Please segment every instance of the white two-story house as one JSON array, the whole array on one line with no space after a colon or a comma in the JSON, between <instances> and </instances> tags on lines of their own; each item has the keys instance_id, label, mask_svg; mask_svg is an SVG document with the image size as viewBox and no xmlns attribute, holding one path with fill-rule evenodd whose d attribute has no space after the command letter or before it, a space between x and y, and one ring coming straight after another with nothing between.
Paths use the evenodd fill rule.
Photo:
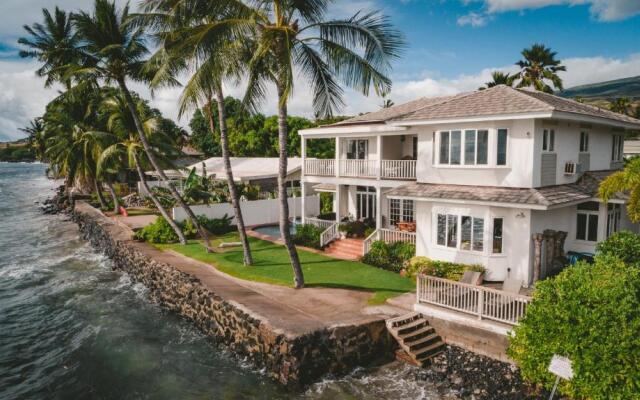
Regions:
<instances>
[{"instance_id":1,"label":"white two-story house","mask_svg":"<svg viewBox=\"0 0 640 400\"><path fill-rule=\"evenodd\" d=\"M302 173L302 191L316 190L333 192L337 222L346 216L354 218L373 218L379 231L375 237L392 238L399 222L415 222L416 253L430 258L486 266L486 280L501 281L508 277L519 279L526 285L545 275L549 254L555 251L593 253L597 242L621 229L638 230L638 225L629 222L625 207L626 198L622 193L605 205L597 197L598 184L622 165L624 134L628 129L640 129L640 120L548 94L501 85L489 89L447 97L426 98L363 115L335 124L301 131L303 157L305 157L307 141L319 138L335 138L335 159L304 159Z\"/></svg>"}]
</instances>

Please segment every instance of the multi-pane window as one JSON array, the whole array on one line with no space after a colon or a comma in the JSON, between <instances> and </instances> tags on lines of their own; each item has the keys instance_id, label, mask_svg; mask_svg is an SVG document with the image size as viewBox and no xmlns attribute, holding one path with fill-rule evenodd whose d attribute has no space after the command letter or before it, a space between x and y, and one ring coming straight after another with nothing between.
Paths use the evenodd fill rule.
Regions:
<instances>
[{"instance_id":1,"label":"multi-pane window","mask_svg":"<svg viewBox=\"0 0 640 400\"><path fill-rule=\"evenodd\" d=\"M503 251L503 218L493 218L493 226L492 249L493 254L501 254Z\"/></svg>"},{"instance_id":2,"label":"multi-pane window","mask_svg":"<svg viewBox=\"0 0 640 400\"><path fill-rule=\"evenodd\" d=\"M544 129L543 132L543 143L542 150L545 151L553 152L555 147L555 131L552 129Z\"/></svg>"},{"instance_id":3,"label":"multi-pane window","mask_svg":"<svg viewBox=\"0 0 640 400\"><path fill-rule=\"evenodd\" d=\"M414 205L414 200L389 199L389 219L392 226L400 222L412 222L415 220Z\"/></svg>"},{"instance_id":4,"label":"multi-pane window","mask_svg":"<svg viewBox=\"0 0 640 400\"><path fill-rule=\"evenodd\" d=\"M488 130L467 130L463 131L456 130L452 131L444 131L440 132L439 163L451 165L486 165L488 161L488 138L489 134Z\"/></svg>"},{"instance_id":5,"label":"multi-pane window","mask_svg":"<svg viewBox=\"0 0 640 400\"><path fill-rule=\"evenodd\" d=\"M497 134L497 153L496 164L501 166L506 165L507 161L507 133L508 135L507 129L498 129Z\"/></svg>"},{"instance_id":6,"label":"multi-pane window","mask_svg":"<svg viewBox=\"0 0 640 400\"><path fill-rule=\"evenodd\" d=\"M447 214L437 214L437 226L436 239L438 245L465 250L484 251L484 219L467 216L462 216Z\"/></svg>"},{"instance_id":7,"label":"multi-pane window","mask_svg":"<svg viewBox=\"0 0 640 400\"><path fill-rule=\"evenodd\" d=\"M580 131L580 140L579 151L582 152L588 152L589 150L589 134L586 132L582 131L581 133Z\"/></svg>"},{"instance_id":8,"label":"multi-pane window","mask_svg":"<svg viewBox=\"0 0 640 400\"><path fill-rule=\"evenodd\" d=\"M612 153L611 160L614 161L622 161L623 157L623 152L624 140L622 135L614 135L613 138Z\"/></svg>"},{"instance_id":9,"label":"multi-pane window","mask_svg":"<svg viewBox=\"0 0 640 400\"><path fill-rule=\"evenodd\" d=\"M368 140L357 139L353 140L349 140L347 143L347 159L357 159L362 160L368 158Z\"/></svg>"},{"instance_id":10,"label":"multi-pane window","mask_svg":"<svg viewBox=\"0 0 640 400\"><path fill-rule=\"evenodd\" d=\"M595 242L597 241L598 233L598 222L599 202L587 202L577 205L577 212L576 239L581 240Z\"/></svg>"},{"instance_id":11,"label":"multi-pane window","mask_svg":"<svg viewBox=\"0 0 640 400\"><path fill-rule=\"evenodd\" d=\"M619 231L622 212L621 204L615 204L609 203L607 206L607 237L608 237Z\"/></svg>"}]
</instances>

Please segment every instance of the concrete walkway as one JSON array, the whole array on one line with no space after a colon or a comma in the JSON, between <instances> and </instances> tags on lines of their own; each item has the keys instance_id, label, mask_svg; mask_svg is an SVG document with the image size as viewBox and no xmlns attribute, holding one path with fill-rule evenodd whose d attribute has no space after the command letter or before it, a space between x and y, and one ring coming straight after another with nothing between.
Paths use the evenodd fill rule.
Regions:
<instances>
[{"instance_id":1,"label":"concrete walkway","mask_svg":"<svg viewBox=\"0 0 640 400\"><path fill-rule=\"evenodd\" d=\"M158 262L169 264L181 271L194 276L215 293L226 300L240 307L246 312L267 323L275 330L290 336L294 336L333 326L359 324L392 317L408 311L406 309L393 305L368 306L367 301L372 296L371 292L344 289L322 288L306 288L298 290L283 286L248 281L232 277L217 270L211 265L192 259L173 251L162 251L146 243L131 240L133 232L128 223L108 218L104 218L110 222L110 230L114 238L125 241L137 250Z\"/></svg>"}]
</instances>

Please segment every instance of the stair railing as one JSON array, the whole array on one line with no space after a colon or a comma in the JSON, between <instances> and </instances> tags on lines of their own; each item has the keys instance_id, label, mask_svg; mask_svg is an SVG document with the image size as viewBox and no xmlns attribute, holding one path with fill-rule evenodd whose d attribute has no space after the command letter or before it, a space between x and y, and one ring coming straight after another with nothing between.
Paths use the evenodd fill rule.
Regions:
<instances>
[{"instance_id":1,"label":"stair railing","mask_svg":"<svg viewBox=\"0 0 640 400\"><path fill-rule=\"evenodd\" d=\"M320 247L322 248L337 238L339 234L338 227L339 223L335 222L332 224L321 233L320 238Z\"/></svg>"}]
</instances>

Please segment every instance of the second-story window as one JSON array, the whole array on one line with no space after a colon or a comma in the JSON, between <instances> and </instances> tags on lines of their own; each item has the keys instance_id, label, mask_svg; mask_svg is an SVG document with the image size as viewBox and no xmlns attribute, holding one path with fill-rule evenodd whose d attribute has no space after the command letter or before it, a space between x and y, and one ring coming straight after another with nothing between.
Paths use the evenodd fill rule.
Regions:
<instances>
[{"instance_id":1,"label":"second-story window","mask_svg":"<svg viewBox=\"0 0 640 400\"><path fill-rule=\"evenodd\" d=\"M358 139L354 140L349 140L347 144L347 159L357 159L362 160L367 159L368 153L368 140L364 139Z\"/></svg>"},{"instance_id":2,"label":"second-story window","mask_svg":"<svg viewBox=\"0 0 640 400\"><path fill-rule=\"evenodd\" d=\"M622 135L614 135L613 137L612 154L611 160L615 162L617 162L622 161L623 157L623 152L624 140Z\"/></svg>"},{"instance_id":3,"label":"second-story window","mask_svg":"<svg viewBox=\"0 0 640 400\"><path fill-rule=\"evenodd\" d=\"M587 203L582 203L577 206L577 216L576 235L576 239L586 241L595 242L597 241L598 233L599 202L585 202Z\"/></svg>"},{"instance_id":4,"label":"second-story window","mask_svg":"<svg viewBox=\"0 0 640 400\"><path fill-rule=\"evenodd\" d=\"M439 164L459 165L461 160L460 158L461 152L461 131L444 131L440 132L440 137Z\"/></svg>"},{"instance_id":5,"label":"second-story window","mask_svg":"<svg viewBox=\"0 0 640 400\"><path fill-rule=\"evenodd\" d=\"M552 152L554 151L555 141L555 131L552 129L544 129L543 132L543 143L542 150L545 151Z\"/></svg>"},{"instance_id":6,"label":"second-story window","mask_svg":"<svg viewBox=\"0 0 640 400\"><path fill-rule=\"evenodd\" d=\"M464 165L486 165L488 159L487 155L488 149L488 130L465 130L464 153Z\"/></svg>"},{"instance_id":7,"label":"second-story window","mask_svg":"<svg viewBox=\"0 0 640 400\"><path fill-rule=\"evenodd\" d=\"M581 133L580 131L580 140L579 151L584 153L589 151L589 134L586 132L582 131Z\"/></svg>"},{"instance_id":8,"label":"second-story window","mask_svg":"<svg viewBox=\"0 0 640 400\"><path fill-rule=\"evenodd\" d=\"M506 165L507 161L507 141L508 133L507 129L497 129L497 142L496 165L502 166Z\"/></svg>"}]
</instances>

